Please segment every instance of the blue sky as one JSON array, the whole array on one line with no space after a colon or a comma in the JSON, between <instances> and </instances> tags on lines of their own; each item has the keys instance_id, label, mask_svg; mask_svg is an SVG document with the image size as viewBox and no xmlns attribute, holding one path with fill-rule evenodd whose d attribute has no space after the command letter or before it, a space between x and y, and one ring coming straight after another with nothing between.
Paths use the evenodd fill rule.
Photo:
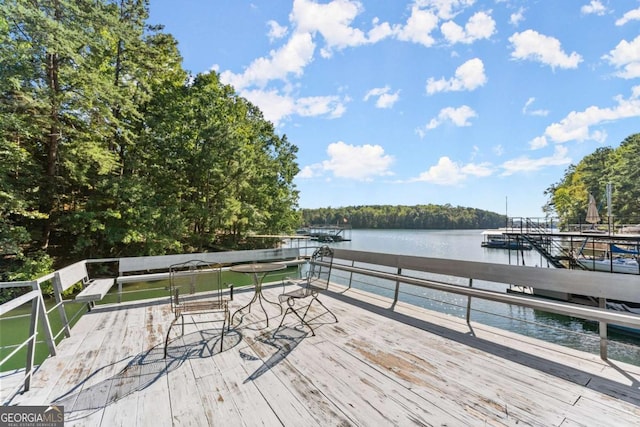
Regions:
<instances>
[{"instance_id":1,"label":"blue sky","mask_svg":"<svg viewBox=\"0 0 640 427\"><path fill-rule=\"evenodd\" d=\"M295 178L302 208L390 204L394 205L439 204L473 207L516 216L543 217L544 190L561 179L567 167L602 146L617 147L625 137L640 131L640 0L423 0L407 1L223 0L150 0L150 23L161 24L178 40L184 68L194 74L214 70L242 96L253 102L288 140L299 147L298 162L302 172Z\"/></svg>"}]
</instances>

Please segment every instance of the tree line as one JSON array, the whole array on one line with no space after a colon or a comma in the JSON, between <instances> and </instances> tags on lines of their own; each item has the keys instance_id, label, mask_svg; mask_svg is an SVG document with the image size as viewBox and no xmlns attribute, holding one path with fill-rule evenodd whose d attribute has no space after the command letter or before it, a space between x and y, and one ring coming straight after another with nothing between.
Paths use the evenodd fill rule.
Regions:
<instances>
[{"instance_id":1,"label":"tree line","mask_svg":"<svg viewBox=\"0 0 640 427\"><path fill-rule=\"evenodd\" d=\"M617 148L605 147L597 148L594 152L586 156L578 163L567 168L562 179L558 182L548 187L544 194L549 198L544 210L549 213L557 215L560 219L562 224L584 224L588 206L589 194L594 196L603 223L607 222L606 216L608 210L605 187L610 183L613 190L611 194L611 204L613 220L616 224L640 224L640 133L629 135Z\"/></svg>"},{"instance_id":2,"label":"tree line","mask_svg":"<svg viewBox=\"0 0 640 427\"><path fill-rule=\"evenodd\" d=\"M458 206L427 204L428 205L404 206L380 205L344 207L338 208L302 209L302 217L306 225L328 225L349 226L353 228L392 229L475 229L503 227L506 223L505 215L478 209Z\"/></svg>"},{"instance_id":3,"label":"tree line","mask_svg":"<svg viewBox=\"0 0 640 427\"><path fill-rule=\"evenodd\" d=\"M238 245L247 230L268 233L294 228L300 222L297 210L298 193L292 181L299 170L296 160L297 147L276 132L257 107L235 93L232 87L222 84L215 72L191 75L183 67L176 40L161 27L148 24L148 0L6 0L0 3L0 258L4 279L18 280L51 269L54 260L186 252Z\"/></svg>"}]
</instances>

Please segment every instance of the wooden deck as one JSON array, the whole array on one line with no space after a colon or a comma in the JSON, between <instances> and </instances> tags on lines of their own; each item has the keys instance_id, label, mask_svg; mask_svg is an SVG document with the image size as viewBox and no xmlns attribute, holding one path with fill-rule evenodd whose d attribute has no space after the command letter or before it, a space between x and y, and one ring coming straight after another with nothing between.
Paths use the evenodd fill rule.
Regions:
<instances>
[{"instance_id":1,"label":"wooden deck","mask_svg":"<svg viewBox=\"0 0 640 427\"><path fill-rule=\"evenodd\" d=\"M45 361L36 374L30 392L16 396L10 404L30 405L63 404L67 425L107 426L220 425L228 426L429 425L637 426L640 418L640 367L616 362L603 362L599 357L477 324L467 325L463 320L401 304L390 310L389 301L357 291L332 287L332 292L321 299L340 318L337 324L316 309L316 337L295 328L293 316L276 337L272 334L280 319L276 307L267 307L272 315L268 328L256 309L225 336L223 352L219 352L220 323L188 324L183 338L172 341L167 359L163 359L163 335L171 320L168 301L99 306L81 319L72 330L72 336L59 344L58 355ZM237 291L233 310L247 302L252 293ZM280 287L264 290L274 300Z\"/></svg>"}]
</instances>

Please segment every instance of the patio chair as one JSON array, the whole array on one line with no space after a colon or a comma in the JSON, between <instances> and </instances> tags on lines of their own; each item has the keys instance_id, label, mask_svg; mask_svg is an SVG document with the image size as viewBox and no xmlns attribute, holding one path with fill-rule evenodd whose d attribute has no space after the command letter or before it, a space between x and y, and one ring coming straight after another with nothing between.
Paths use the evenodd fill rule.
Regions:
<instances>
[{"instance_id":1,"label":"patio chair","mask_svg":"<svg viewBox=\"0 0 640 427\"><path fill-rule=\"evenodd\" d=\"M171 265L169 269L170 277L170 303L174 317L167 331L164 346L164 357L166 358L171 329L180 317L182 324L181 336L184 336L184 316L220 312L224 314L222 321L222 332L220 340L220 352L223 348L225 325L229 332L230 316L228 304L233 298L233 286L229 284L229 293L223 292L225 286L222 282L222 265L198 260L191 260L187 262ZM194 323L208 323L220 320L207 320Z\"/></svg>"},{"instance_id":2,"label":"patio chair","mask_svg":"<svg viewBox=\"0 0 640 427\"><path fill-rule=\"evenodd\" d=\"M306 320L306 317L312 304L316 302L320 305L338 322L337 317L318 299L319 293L328 289L329 282L333 260L333 250L326 245L317 249L313 254L309 263L307 272L304 278L295 280L287 279L283 280L283 292L278 298L281 304L286 302L288 306L276 331L279 330L288 314L293 314L307 327L311 330L312 335L315 335L314 330ZM309 304L296 307L296 302L305 299L310 299ZM285 293L287 285L296 285L298 287ZM303 314L299 313L304 309Z\"/></svg>"}]
</instances>

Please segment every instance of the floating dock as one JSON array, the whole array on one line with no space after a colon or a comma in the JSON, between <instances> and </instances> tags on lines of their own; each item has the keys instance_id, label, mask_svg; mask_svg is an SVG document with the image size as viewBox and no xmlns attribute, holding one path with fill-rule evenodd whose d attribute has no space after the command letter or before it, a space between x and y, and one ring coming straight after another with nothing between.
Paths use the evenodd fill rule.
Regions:
<instances>
[{"instance_id":1,"label":"floating dock","mask_svg":"<svg viewBox=\"0 0 640 427\"><path fill-rule=\"evenodd\" d=\"M315 225L311 226L305 227L296 232L300 235L308 236L312 240L325 243L329 243L347 241L351 241L351 227L346 225Z\"/></svg>"}]
</instances>

